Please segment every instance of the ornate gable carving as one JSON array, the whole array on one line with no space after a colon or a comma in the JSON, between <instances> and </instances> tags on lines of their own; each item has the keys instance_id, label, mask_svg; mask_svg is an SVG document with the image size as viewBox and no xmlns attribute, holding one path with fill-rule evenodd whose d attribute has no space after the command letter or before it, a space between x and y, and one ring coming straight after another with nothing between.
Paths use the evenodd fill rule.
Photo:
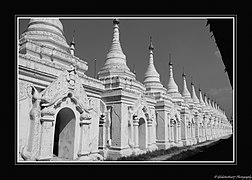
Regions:
<instances>
[{"instance_id":1,"label":"ornate gable carving","mask_svg":"<svg viewBox=\"0 0 252 180\"><path fill-rule=\"evenodd\" d=\"M88 110L89 108L89 100L83 87L81 81L76 72L75 66L71 66L68 70L63 71L61 75L45 89L42 93L42 100L43 106L49 106L54 104L58 101L64 97L68 96L73 97L78 102L74 102L77 104L84 110Z\"/></svg>"},{"instance_id":2,"label":"ornate gable carving","mask_svg":"<svg viewBox=\"0 0 252 180\"><path fill-rule=\"evenodd\" d=\"M142 95L141 95L138 100L137 100L133 106L133 113L137 115L142 111L146 117L148 119L152 118L151 116L151 112L146 101L144 96Z\"/></svg>"}]
</instances>

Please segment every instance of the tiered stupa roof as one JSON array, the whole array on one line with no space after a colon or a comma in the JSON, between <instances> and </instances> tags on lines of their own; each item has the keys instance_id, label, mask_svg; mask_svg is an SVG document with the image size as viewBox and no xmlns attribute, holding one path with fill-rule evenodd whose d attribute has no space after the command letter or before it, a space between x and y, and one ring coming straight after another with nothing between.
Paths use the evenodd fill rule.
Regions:
<instances>
[{"instance_id":1,"label":"tiered stupa roof","mask_svg":"<svg viewBox=\"0 0 252 180\"><path fill-rule=\"evenodd\" d=\"M104 66L103 66L98 74L99 78L101 77L108 76L118 76L118 75L130 78L135 79L135 74L131 72L126 63L126 57L122 50L119 38L120 34L119 33L119 21L118 19L114 19L113 22L113 36L111 48L109 50L106 56L106 58Z\"/></svg>"},{"instance_id":2,"label":"tiered stupa roof","mask_svg":"<svg viewBox=\"0 0 252 180\"><path fill-rule=\"evenodd\" d=\"M167 93L173 97L173 99L178 99L176 100L180 99L180 101L184 101L181 99L183 99L181 95L178 90L178 87L173 77L173 65L171 60L171 56L170 58L169 65L169 79L167 87Z\"/></svg>"},{"instance_id":3,"label":"tiered stupa roof","mask_svg":"<svg viewBox=\"0 0 252 180\"><path fill-rule=\"evenodd\" d=\"M150 37L149 54L149 62L148 67L144 75L144 81L143 83L147 89L147 90L150 89L152 91L164 91L164 88L160 81L160 76L155 67L154 62L153 53L154 47L152 43L152 38Z\"/></svg>"},{"instance_id":4,"label":"tiered stupa roof","mask_svg":"<svg viewBox=\"0 0 252 180\"><path fill-rule=\"evenodd\" d=\"M57 18L31 18L30 22L29 22L27 30L21 35L20 40L22 44L22 39L28 39L39 44L47 45L53 48L61 50L70 53L70 49L69 44L68 46L65 36L64 38L63 26L59 19Z\"/></svg>"}]
</instances>

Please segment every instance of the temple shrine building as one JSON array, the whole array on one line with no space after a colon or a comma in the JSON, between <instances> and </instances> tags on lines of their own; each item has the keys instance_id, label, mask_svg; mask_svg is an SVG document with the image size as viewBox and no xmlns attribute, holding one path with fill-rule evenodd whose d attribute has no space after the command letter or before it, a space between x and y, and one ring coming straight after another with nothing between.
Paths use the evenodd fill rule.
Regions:
<instances>
[{"instance_id":1,"label":"temple shrine building","mask_svg":"<svg viewBox=\"0 0 252 180\"><path fill-rule=\"evenodd\" d=\"M89 161L113 159L134 154L140 154L159 149L167 149L174 146L183 146L192 145L232 134L232 127L224 112L218 105L199 90L197 94L193 82L187 83L186 73L182 73L183 83L183 91L179 92L173 73L173 63L170 57L169 66L169 83L164 86L160 81L160 75L155 67L154 46L150 37L148 66L144 75L144 82L139 82L136 78L136 74L130 70L127 64L127 60L120 43L119 22L118 18L113 20L112 44L106 56L104 65L98 72L97 79L90 77L85 74L88 69L88 64L82 59L75 56L75 45L74 38L69 45L64 35L63 25L58 18L31 18L27 28L20 37L18 48L18 110L17 114L18 136L18 161L50 161L56 158L66 161Z\"/></svg>"}]
</instances>

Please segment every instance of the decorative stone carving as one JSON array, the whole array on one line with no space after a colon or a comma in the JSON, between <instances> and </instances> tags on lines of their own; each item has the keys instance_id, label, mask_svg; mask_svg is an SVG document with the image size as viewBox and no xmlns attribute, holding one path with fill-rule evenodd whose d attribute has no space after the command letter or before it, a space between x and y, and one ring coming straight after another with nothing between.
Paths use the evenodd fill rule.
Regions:
<instances>
[{"instance_id":1,"label":"decorative stone carving","mask_svg":"<svg viewBox=\"0 0 252 180\"><path fill-rule=\"evenodd\" d=\"M90 124L91 122L90 123L91 117L89 113L83 112L80 116L80 124L85 124L83 123Z\"/></svg>"},{"instance_id":2,"label":"decorative stone carving","mask_svg":"<svg viewBox=\"0 0 252 180\"><path fill-rule=\"evenodd\" d=\"M55 108L54 110L53 106L49 106L51 107L46 107L42 109L41 114L42 118L44 116L51 116L55 115Z\"/></svg>"},{"instance_id":3,"label":"decorative stone carving","mask_svg":"<svg viewBox=\"0 0 252 180\"><path fill-rule=\"evenodd\" d=\"M41 109L40 104L41 98L40 94L37 92L35 88L32 89L34 89L32 97L34 100L33 107L30 112L30 118L31 122L30 123L30 127L29 140L27 146L24 147L21 152L21 156L26 160L34 160L37 158L39 151L40 139L41 123L40 125Z\"/></svg>"},{"instance_id":4,"label":"decorative stone carving","mask_svg":"<svg viewBox=\"0 0 252 180\"><path fill-rule=\"evenodd\" d=\"M61 101L57 101L63 98L61 97L69 96L70 99L71 97L71 100L75 101L78 107L77 109L88 112L90 108L89 104L89 100L83 87L81 82L76 73L76 68L72 65L68 70L64 71L63 72L60 76L43 91L42 98L43 106L49 106L56 103L61 103Z\"/></svg>"},{"instance_id":5,"label":"decorative stone carving","mask_svg":"<svg viewBox=\"0 0 252 180\"><path fill-rule=\"evenodd\" d=\"M32 84L24 81L21 81L20 79L19 84L19 100L22 100L26 98L31 98L32 96Z\"/></svg>"},{"instance_id":6,"label":"decorative stone carving","mask_svg":"<svg viewBox=\"0 0 252 180\"><path fill-rule=\"evenodd\" d=\"M104 124L106 121L106 117L105 113L103 113L100 115L100 119L99 124Z\"/></svg>"}]
</instances>

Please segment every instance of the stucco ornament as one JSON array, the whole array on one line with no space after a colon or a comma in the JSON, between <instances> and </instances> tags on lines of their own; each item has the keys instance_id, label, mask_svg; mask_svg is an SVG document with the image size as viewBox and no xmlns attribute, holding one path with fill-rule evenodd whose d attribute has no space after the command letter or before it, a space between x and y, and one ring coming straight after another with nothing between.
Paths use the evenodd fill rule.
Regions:
<instances>
[{"instance_id":1,"label":"stucco ornament","mask_svg":"<svg viewBox=\"0 0 252 180\"><path fill-rule=\"evenodd\" d=\"M19 81L19 100L22 100L27 98L31 98L32 96L32 85L33 84L22 81Z\"/></svg>"},{"instance_id":2,"label":"stucco ornament","mask_svg":"<svg viewBox=\"0 0 252 180\"><path fill-rule=\"evenodd\" d=\"M53 105L58 106L64 99L64 97L68 97L76 104L77 108L80 112L84 111L89 114L90 109L92 109L90 106L90 102L87 96L80 79L77 74L76 71L76 67L72 65L71 64L70 68L62 72L62 74L53 82L42 92L42 105L46 107Z\"/></svg>"}]
</instances>

